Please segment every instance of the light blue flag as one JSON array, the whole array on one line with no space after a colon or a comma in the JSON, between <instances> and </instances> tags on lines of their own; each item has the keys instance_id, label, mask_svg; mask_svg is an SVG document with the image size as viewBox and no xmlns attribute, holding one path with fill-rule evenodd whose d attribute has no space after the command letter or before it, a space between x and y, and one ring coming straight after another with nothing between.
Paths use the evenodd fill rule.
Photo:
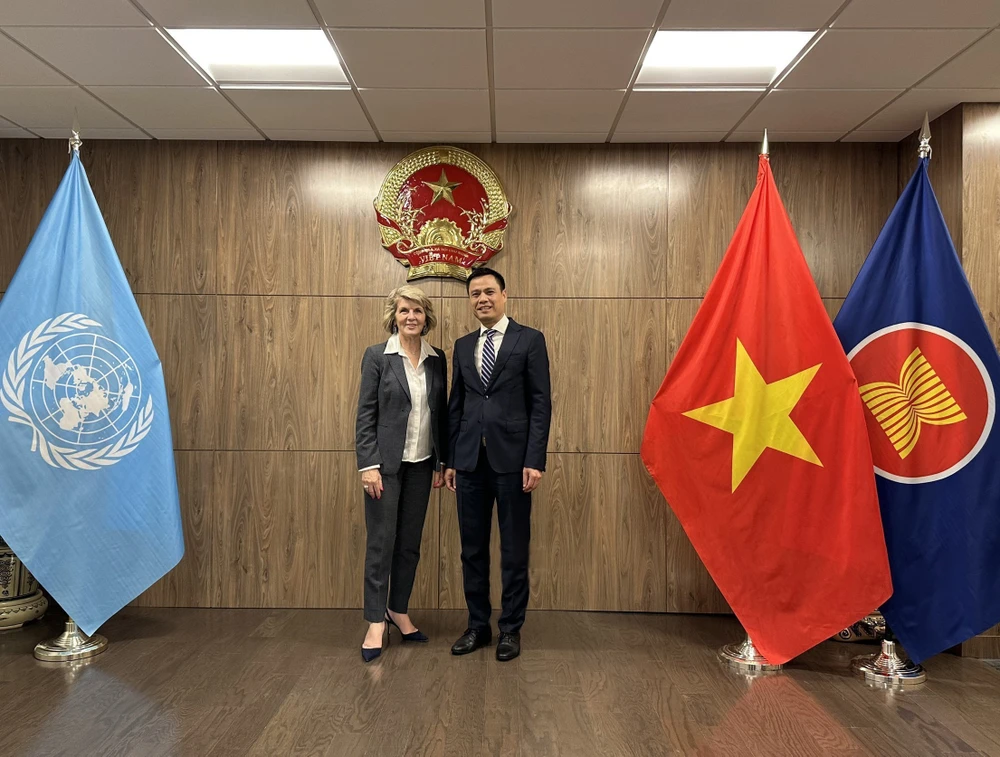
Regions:
<instances>
[{"instance_id":1,"label":"light blue flag","mask_svg":"<svg viewBox=\"0 0 1000 757\"><path fill-rule=\"evenodd\" d=\"M184 551L170 424L161 364L130 289L78 154L74 152L68 169L0 305L0 399L9 417L0 416L0 536L84 632L91 635L109 618L176 565Z\"/></svg>"}]
</instances>

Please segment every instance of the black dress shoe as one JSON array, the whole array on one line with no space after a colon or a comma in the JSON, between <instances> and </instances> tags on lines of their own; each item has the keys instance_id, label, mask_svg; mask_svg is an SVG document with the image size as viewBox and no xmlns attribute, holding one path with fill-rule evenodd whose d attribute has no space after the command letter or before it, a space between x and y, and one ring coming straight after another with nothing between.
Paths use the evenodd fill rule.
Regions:
<instances>
[{"instance_id":1,"label":"black dress shoe","mask_svg":"<svg viewBox=\"0 0 1000 757\"><path fill-rule=\"evenodd\" d=\"M520 652L520 636L519 632L501 632L498 639L498 643L496 651L496 659L499 661L509 661L519 656Z\"/></svg>"},{"instance_id":2,"label":"black dress shoe","mask_svg":"<svg viewBox=\"0 0 1000 757\"><path fill-rule=\"evenodd\" d=\"M470 628L455 642L451 649L452 655L461 655L468 654L480 648L490 644L492 640L492 631L488 628L474 629Z\"/></svg>"}]
</instances>

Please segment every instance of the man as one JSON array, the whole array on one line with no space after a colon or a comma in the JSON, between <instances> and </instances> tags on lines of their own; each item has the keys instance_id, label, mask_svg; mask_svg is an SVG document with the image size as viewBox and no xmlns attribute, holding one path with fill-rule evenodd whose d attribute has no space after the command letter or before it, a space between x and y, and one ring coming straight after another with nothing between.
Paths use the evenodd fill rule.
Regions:
<instances>
[{"instance_id":1,"label":"man","mask_svg":"<svg viewBox=\"0 0 1000 757\"><path fill-rule=\"evenodd\" d=\"M551 414L549 364L543 333L514 322L505 315L507 296L503 276L488 268L474 269L467 281L467 293L481 328L456 340L453 357L453 382L449 405L449 443L445 483L457 496L464 589L469 612L469 627L452 647L452 654L465 655L492 642L489 576L490 542L493 502L497 502L501 546L502 602L496 658L505 662L520 655L520 629L524 621L529 594L528 569L531 493L538 485L544 472Z\"/></svg>"}]
</instances>

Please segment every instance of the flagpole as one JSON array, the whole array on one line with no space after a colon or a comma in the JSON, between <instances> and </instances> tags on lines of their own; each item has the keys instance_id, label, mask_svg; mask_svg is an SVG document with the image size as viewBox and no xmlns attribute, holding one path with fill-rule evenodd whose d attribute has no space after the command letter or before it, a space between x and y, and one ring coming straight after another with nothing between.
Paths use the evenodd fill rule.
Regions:
<instances>
[{"instance_id":1,"label":"flagpole","mask_svg":"<svg viewBox=\"0 0 1000 757\"><path fill-rule=\"evenodd\" d=\"M851 668L854 673L864 678L865 682L871 685L886 688L891 688L920 685L926 681L926 672L921 665L913 663L911 659L902 653L892 630L887 624L879 653L858 656L852 659ZM920 159L931 159L932 151L930 144L931 136L928 115L926 111L920 133L917 152Z\"/></svg>"},{"instance_id":2,"label":"flagpole","mask_svg":"<svg viewBox=\"0 0 1000 757\"><path fill-rule=\"evenodd\" d=\"M85 659L98 655L107 649L108 641L103 635L88 636L82 632L72 618L67 617L63 633L57 637L37 644L34 649L34 658L47 662L68 662ZM69 153L78 155L82 142L77 115L74 113L73 125L69 142Z\"/></svg>"}]
</instances>

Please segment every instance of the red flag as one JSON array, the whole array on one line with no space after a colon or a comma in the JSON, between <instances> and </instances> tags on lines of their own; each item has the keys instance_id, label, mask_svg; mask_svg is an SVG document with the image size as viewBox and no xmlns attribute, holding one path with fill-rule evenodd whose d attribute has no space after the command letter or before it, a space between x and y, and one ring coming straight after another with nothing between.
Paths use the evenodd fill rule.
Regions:
<instances>
[{"instance_id":1,"label":"red flag","mask_svg":"<svg viewBox=\"0 0 1000 757\"><path fill-rule=\"evenodd\" d=\"M892 592L866 425L856 379L820 298L775 185L767 156L761 155L755 189L719 269L651 407L642 445L642 458L727 601L762 654L771 662L781 664L828 638L878 607Z\"/></svg>"}]
</instances>

